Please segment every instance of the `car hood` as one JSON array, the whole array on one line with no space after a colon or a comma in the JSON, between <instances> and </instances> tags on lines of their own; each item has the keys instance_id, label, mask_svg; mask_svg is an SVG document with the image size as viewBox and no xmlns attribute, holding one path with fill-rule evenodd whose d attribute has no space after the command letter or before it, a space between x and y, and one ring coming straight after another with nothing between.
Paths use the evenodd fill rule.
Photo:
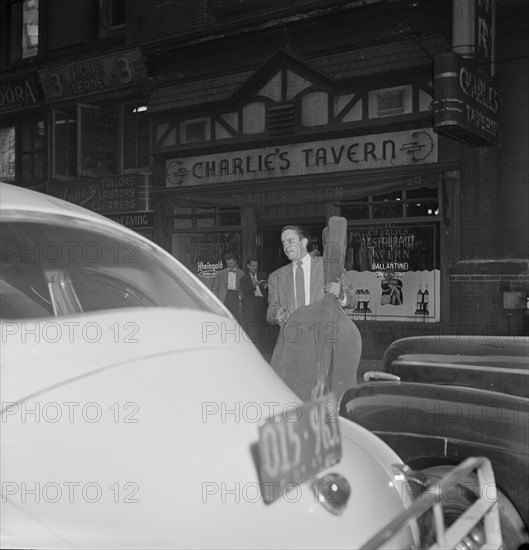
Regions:
<instances>
[{"instance_id":1,"label":"car hood","mask_svg":"<svg viewBox=\"0 0 529 550\"><path fill-rule=\"evenodd\" d=\"M237 335L231 319L206 315L202 312L168 310L107 312L89 317L102 328L100 341L52 342L51 333L27 349L14 343L4 347L2 370L3 413L1 438L2 506L2 547L162 548L191 547L358 547L404 507L389 466L400 461L380 440L362 428L342 419L343 456L341 462L321 473L335 472L345 476L353 492L343 516L333 515L318 503L308 483L296 486L268 506L261 498L256 450L259 423L299 402L242 334ZM115 336L116 327L105 334L114 323L126 330L125 324L132 323L138 342L125 342ZM403 539L395 541L395 548L403 547ZM80 316L67 321L85 323Z\"/></svg>"},{"instance_id":2,"label":"car hood","mask_svg":"<svg viewBox=\"0 0 529 550\"><path fill-rule=\"evenodd\" d=\"M87 315L75 315L58 318L2 322L1 327L2 343L0 396L3 403L17 401L70 381L106 370L140 361L147 361L158 356L175 355L185 352L208 350L213 356L243 352L262 364L262 359L242 329L233 318L224 317L202 311L168 308L131 309L104 311ZM35 368L37 363L42 368Z\"/></svg>"}]
</instances>

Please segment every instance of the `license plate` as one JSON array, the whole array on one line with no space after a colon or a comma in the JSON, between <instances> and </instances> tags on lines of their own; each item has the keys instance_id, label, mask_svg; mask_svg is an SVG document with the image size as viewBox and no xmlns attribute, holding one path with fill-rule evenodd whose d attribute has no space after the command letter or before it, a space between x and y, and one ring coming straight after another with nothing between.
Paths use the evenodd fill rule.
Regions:
<instances>
[{"instance_id":1,"label":"license plate","mask_svg":"<svg viewBox=\"0 0 529 550\"><path fill-rule=\"evenodd\" d=\"M309 480L322 470L340 461L342 452L339 424L339 406L333 394L329 394L314 402L308 402L284 411L268 419L259 429L259 441L260 479L261 491L264 502L268 503L272 502L291 489L301 490L297 485Z\"/></svg>"}]
</instances>

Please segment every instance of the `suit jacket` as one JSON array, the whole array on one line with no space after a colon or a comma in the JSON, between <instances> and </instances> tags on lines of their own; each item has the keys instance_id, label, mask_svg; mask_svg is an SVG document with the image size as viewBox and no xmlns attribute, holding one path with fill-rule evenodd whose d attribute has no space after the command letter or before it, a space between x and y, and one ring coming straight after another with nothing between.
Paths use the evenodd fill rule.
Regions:
<instances>
[{"instance_id":1,"label":"suit jacket","mask_svg":"<svg viewBox=\"0 0 529 550\"><path fill-rule=\"evenodd\" d=\"M220 300L224 303L228 288L228 268L225 268L217 272L215 279L212 286L212 291L218 296ZM240 296L242 299L242 295L240 282L242 278L245 274L243 270L237 267L236 270L236 286Z\"/></svg>"},{"instance_id":2,"label":"suit jacket","mask_svg":"<svg viewBox=\"0 0 529 550\"><path fill-rule=\"evenodd\" d=\"M241 279L240 283L241 289L243 295L243 299L250 296L255 296L253 282L249 273L244 275ZM267 273L259 271L256 274L258 281L266 281L258 285L264 298L267 299L268 295L268 289L263 287L268 278Z\"/></svg>"},{"instance_id":3,"label":"suit jacket","mask_svg":"<svg viewBox=\"0 0 529 550\"><path fill-rule=\"evenodd\" d=\"M293 262L280 268L270 274L268 282L269 296L268 300L269 304L266 317L268 322L273 324L277 324L276 317L278 310L283 308L287 313L287 319L295 310L295 299L293 269ZM313 256L311 263L310 286L310 304L320 300L325 294L324 288L325 284L324 280L323 257ZM343 287L346 299L346 306L353 304L355 299L351 289L351 284Z\"/></svg>"}]
</instances>

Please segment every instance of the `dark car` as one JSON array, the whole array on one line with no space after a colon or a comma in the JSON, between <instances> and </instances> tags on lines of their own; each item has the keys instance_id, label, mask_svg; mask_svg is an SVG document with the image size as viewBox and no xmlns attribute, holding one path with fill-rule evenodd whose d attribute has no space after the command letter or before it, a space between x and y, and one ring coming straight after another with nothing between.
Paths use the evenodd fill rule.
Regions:
<instances>
[{"instance_id":1,"label":"dark car","mask_svg":"<svg viewBox=\"0 0 529 550\"><path fill-rule=\"evenodd\" d=\"M340 414L372 431L392 447L407 465L426 474L429 479L441 477L448 468L470 456L486 456L492 463L498 488L498 501L505 549L529 549L529 339L521 337L487 337L428 336L398 339L386 350L380 371L366 372L363 383L346 391L341 399ZM476 479L470 478L451 493L443 496L455 516L463 501L471 499Z\"/></svg>"}]
</instances>

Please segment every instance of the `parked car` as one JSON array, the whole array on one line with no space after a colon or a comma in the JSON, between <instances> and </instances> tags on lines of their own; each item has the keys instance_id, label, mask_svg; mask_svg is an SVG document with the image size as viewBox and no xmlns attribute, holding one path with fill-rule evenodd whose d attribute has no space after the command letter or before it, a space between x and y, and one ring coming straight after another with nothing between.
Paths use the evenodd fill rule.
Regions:
<instances>
[{"instance_id":1,"label":"parked car","mask_svg":"<svg viewBox=\"0 0 529 550\"><path fill-rule=\"evenodd\" d=\"M442 476L451 466L470 456L487 456L493 465L497 482L500 517L505 549L529 548L529 346L527 337L467 337L446 335L407 338L394 341L385 352L381 370L365 373L365 382L346 391L341 400L340 414L373 432L394 449L409 466L424 473L431 479ZM475 493L475 478L470 477L458 489L445 509L447 515L457 515L460 505Z\"/></svg>"},{"instance_id":2,"label":"parked car","mask_svg":"<svg viewBox=\"0 0 529 550\"><path fill-rule=\"evenodd\" d=\"M0 547L5 548L251 548L358 548L379 535L390 521L399 524L399 534L384 548L410 548L419 545L418 523L405 524L398 518L412 506L407 469L394 451L367 430L333 414L333 400L303 405L267 364L221 302L177 260L145 238L94 213L46 195L4 184L0 185L1 254L0 289L1 371L1 460ZM485 478L493 484L491 471Z\"/></svg>"}]
</instances>

